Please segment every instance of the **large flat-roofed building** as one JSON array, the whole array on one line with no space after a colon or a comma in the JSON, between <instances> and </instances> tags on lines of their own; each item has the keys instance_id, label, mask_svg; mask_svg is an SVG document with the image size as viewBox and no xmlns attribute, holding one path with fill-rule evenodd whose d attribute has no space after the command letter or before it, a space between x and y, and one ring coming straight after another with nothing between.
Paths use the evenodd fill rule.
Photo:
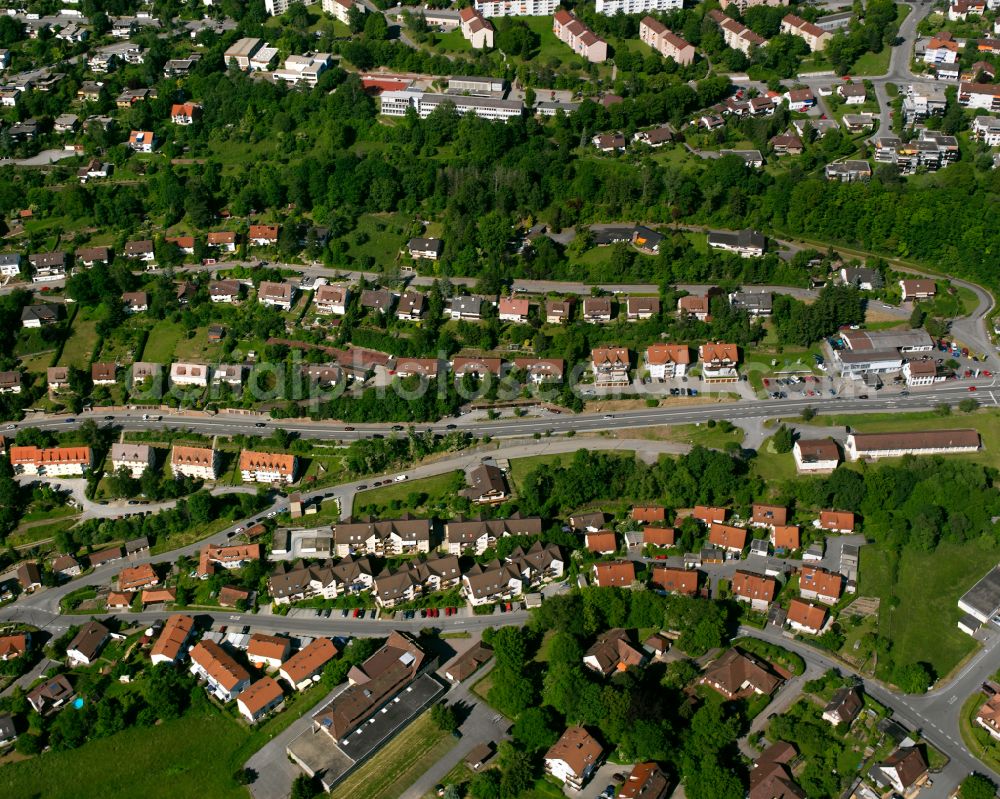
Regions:
<instances>
[{"instance_id":1,"label":"large flat-roofed building","mask_svg":"<svg viewBox=\"0 0 1000 799\"><path fill-rule=\"evenodd\" d=\"M475 0L475 7L484 17L505 16L549 16L554 14L559 5L559 0Z\"/></svg>"},{"instance_id":2,"label":"large flat-roofed building","mask_svg":"<svg viewBox=\"0 0 1000 799\"><path fill-rule=\"evenodd\" d=\"M446 103L452 103L461 116L471 112L482 118L493 121L505 121L522 116L524 111L523 101L517 100L506 100L454 94L427 93L412 88L400 91L387 91L382 93L380 113L389 116L405 116L409 108L413 108L421 118L426 118L439 106Z\"/></svg>"},{"instance_id":3,"label":"large flat-roofed building","mask_svg":"<svg viewBox=\"0 0 1000 799\"><path fill-rule=\"evenodd\" d=\"M313 717L314 731L324 732L336 741L343 740L414 680L427 660L426 654L413 638L405 633L394 631L389 636L384 646L360 665L352 668L349 674L350 685Z\"/></svg>"},{"instance_id":4,"label":"large flat-roofed building","mask_svg":"<svg viewBox=\"0 0 1000 799\"><path fill-rule=\"evenodd\" d=\"M619 13L626 14L637 14L652 11L664 11L677 10L683 8L683 0L596 0L595 7L596 13L608 16L614 16Z\"/></svg>"},{"instance_id":5,"label":"large flat-roofed building","mask_svg":"<svg viewBox=\"0 0 1000 799\"><path fill-rule=\"evenodd\" d=\"M891 330L883 331L861 330L855 331L844 331L841 337L846 348L854 352L862 352L896 350L903 353L922 352L928 352L934 350L934 344L930 336L924 330Z\"/></svg>"},{"instance_id":6,"label":"large flat-roofed building","mask_svg":"<svg viewBox=\"0 0 1000 799\"><path fill-rule=\"evenodd\" d=\"M885 457L900 457L904 455L927 455L969 453L978 451L981 447L981 440L978 432L973 429L957 429L953 430L930 430L893 433L851 433L848 437L845 449L849 460L857 460L861 458L874 459Z\"/></svg>"},{"instance_id":7,"label":"large flat-roofed building","mask_svg":"<svg viewBox=\"0 0 1000 799\"><path fill-rule=\"evenodd\" d=\"M224 53L224 65L227 69L233 61L238 68L244 70L250 69L250 60L264 45L263 39L255 38L242 38L229 47Z\"/></svg>"},{"instance_id":8,"label":"large flat-roofed building","mask_svg":"<svg viewBox=\"0 0 1000 799\"><path fill-rule=\"evenodd\" d=\"M959 628L970 634L975 634L981 625L990 622L1000 613L1000 566L996 566L982 578L959 599L958 604L959 609L965 614L958 624Z\"/></svg>"}]
</instances>

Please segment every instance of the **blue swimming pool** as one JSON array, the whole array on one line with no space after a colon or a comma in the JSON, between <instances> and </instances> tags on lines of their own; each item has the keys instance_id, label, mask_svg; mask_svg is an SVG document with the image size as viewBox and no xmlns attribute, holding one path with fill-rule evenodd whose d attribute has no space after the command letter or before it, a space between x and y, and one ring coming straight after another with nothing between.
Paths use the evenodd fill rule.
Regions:
<instances>
[{"instance_id":1,"label":"blue swimming pool","mask_svg":"<svg viewBox=\"0 0 1000 799\"><path fill-rule=\"evenodd\" d=\"M77 697L73 702L73 708L79 709L83 707L84 703L84 698Z\"/></svg>"}]
</instances>

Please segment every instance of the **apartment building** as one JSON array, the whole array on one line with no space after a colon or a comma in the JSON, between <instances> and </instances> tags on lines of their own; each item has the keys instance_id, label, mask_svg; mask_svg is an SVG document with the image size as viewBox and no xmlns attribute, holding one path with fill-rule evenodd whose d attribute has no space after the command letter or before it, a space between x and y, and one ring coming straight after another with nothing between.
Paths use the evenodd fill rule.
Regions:
<instances>
[{"instance_id":1,"label":"apartment building","mask_svg":"<svg viewBox=\"0 0 1000 799\"><path fill-rule=\"evenodd\" d=\"M93 456L91 448L77 446L48 448L44 449L33 446L12 446L9 450L10 461L16 474L47 476L82 476L92 468Z\"/></svg>"},{"instance_id":2,"label":"apartment building","mask_svg":"<svg viewBox=\"0 0 1000 799\"><path fill-rule=\"evenodd\" d=\"M607 42L597 36L579 19L564 9L560 8L553 17L553 33L575 53L592 63L602 63L608 58L608 49Z\"/></svg>"},{"instance_id":3,"label":"apartment building","mask_svg":"<svg viewBox=\"0 0 1000 799\"><path fill-rule=\"evenodd\" d=\"M219 468L219 453L212 448L208 448L174 445L171 451L171 470L175 477L184 476L204 480L217 480Z\"/></svg>"},{"instance_id":4,"label":"apartment building","mask_svg":"<svg viewBox=\"0 0 1000 799\"><path fill-rule=\"evenodd\" d=\"M274 483L282 483L289 484L294 482L297 463L297 459L294 455L260 452L244 450L240 453L240 468L243 482Z\"/></svg>"},{"instance_id":5,"label":"apartment building","mask_svg":"<svg viewBox=\"0 0 1000 799\"><path fill-rule=\"evenodd\" d=\"M648 15L640 23L639 28L640 40L661 54L664 58L670 58L682 66L690 65L695 59L695 47L672 32L656 19Z\"/></svg>"},{"instance_id":6,"label":"apartment building","mask_svg":"<svg viewBox=\"0 0 1000 799\"><path fill-rule=\"evenodd\" d=\"M111 451L112 468L116 472L122 468L128 469L133 478L139 479L145 470L153 465L153 448L145 444L135 444L120 442L112 444Z\"/></svg>"}]
</instances>

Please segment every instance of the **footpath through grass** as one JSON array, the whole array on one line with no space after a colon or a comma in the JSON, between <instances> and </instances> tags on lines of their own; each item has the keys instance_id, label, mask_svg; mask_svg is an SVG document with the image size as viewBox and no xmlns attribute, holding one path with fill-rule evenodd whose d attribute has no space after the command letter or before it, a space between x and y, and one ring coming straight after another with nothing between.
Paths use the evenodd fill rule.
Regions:
<instances>
[{"instance_id":1,"label":"footpath through grass","mask_svg":"<svg viewBox=\"0 0 1000 799\"><path fill-rule=\"evenodd\" d=\"M429 709L406 728L366 763L334 788L329 795L332 799L396 799L422 774L459 742L448 733L441 730L431 722Z\"/></svg>"},{"instance_id":2,"label":"footpath through grass","mask_svg":"<svg viewBox=\"0 0 1000 799\"><path fill-rule=\"evenodd\" d=\"M858 596L880 598L879 631L892 641L892 655L894 663L929 662L939 677L945 677L968 655L976 649L976 641L956 627L962 612L957 607L958 598L996 564L1000 553L977 540L962 544L943 543L932 553L904 550L900 559L895 587L892 578L892 555L877 545L864 546L861 551ZM892 596L898 597L899 607L892 608Z\"/></svg>"}]
</instances>

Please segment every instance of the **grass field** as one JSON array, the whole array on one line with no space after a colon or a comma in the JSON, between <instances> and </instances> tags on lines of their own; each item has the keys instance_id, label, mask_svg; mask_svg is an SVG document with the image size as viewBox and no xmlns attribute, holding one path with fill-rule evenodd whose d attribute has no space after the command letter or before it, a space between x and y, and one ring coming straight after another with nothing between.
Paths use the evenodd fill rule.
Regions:
<instances>
[{"instance_id":1,"label":"grass field","mask_svg":"<svg viewBox=\"0 0 1000 799\"><path fill-rule=\"evenodd\" d=\"M85 320L77 319L74 323L71 335L66 342L58 365L67 366L76 366L84 369L90 361L90 357L97 342L98 336L96 330L97 320Z\"/></svg>"},{"instance_id":2,"label":"grass field","mask_svg":"<svg viewBox=\"0 0 1000 799\"><path fill-rule=\"evenodd\" d=\"M176 342L173 354L176 360L202 362L218 362L222 349L222 342L209 342L207 336L208 326L195 328L195 335L191 338L187 338L186 333Z\"/></svg>"},{"instance_id":3,"label":"grass field","mask_svg":"<svg viewBox=\"0 0 1000 799\"><path fill-rule=\"evenodd\" d=\"M858 596L880 597L879 630L891 640L893 657L896 663L927 661L933 666L939 677L945 676L965 657L975 649L975 641L956 627L962 614L957 605L957 600L997 562L997 552L977 541L960 544L942 543L933 554L904 550L899 567L897 584L892 584L891 555L877 545L864 546L861 551ZM893 610L889 599L897 596L900 604Z\"/></svg>"},{"instance_id":4,"label":"grass field","mask_svg":"<svg viewBox=\"0 0 1000 799\"><path fill-rule=\"evenodd\" d=\"M358 259L368 256L374 258L376 264L389 265L394 263L399 252L405 243L409 221L405 216L398 214L380 214L376 215L362 215L359 219L356 229L348 235L349 253L353 258ZM367 238L359 243L359 234Z\"/></svg>"},{"instance_id":5,"label":"grass field","mask_svg":"<svg viewBox=\"0 0 1000 799\"><path fill-rule=\"evenodd\" d=\"M414 494L426 494L427 498L421 507L428 508L438 503L446 502L454 496L454 489L458 483L463 483L463 473L459 470L440 475L414 480L409 480L359 492L355 497L355 507L363 505L376 505L388 507L395 501L406 505L408 497ZM413 511L418 508L408 508Z\"/></svg>"},{"instance_id":6,"label":"grass field","mask_svg":"<svg viewBox=\"0 0 1000 799\"><path fill-rule=\"evenodd\" d=\"M572 453L539 455L510 460L510 477L513 489L516 493L521 487L527 475L540 466L552 464L567 463L573 458Z\"/></svg>"},{"instance_id":7,"label":"grass field","mask_svg":"<svg viewBox=\"0 0 1000 799\"><path fill-rule=\"evenodd\" d=\"M796 477L795 463L791 453L779 454L774 449L769 437L757 451L757 456L753 462L753 470L768 482L788 480Z\"/></svg>"},{"instance_id":8,"label":"grass field","mask_svg":"<svg viewBox=\"0 0 1000 799\"><path fill-rule=\"evenodd\" d=\"M215 799L246 799L247 791L233 783L231 769L220 767L241 744L247 734L238 725L216 713L191 715L150 728L134 728L108 738L95 741L75 750L53 753L0 768L0 786L5 797L45 797L49 799L72 799L139 794L149 799L205 796Z\"/></svg>"},{"instance_id":9,"label":"grass field","mask_svg":"<svg viewBox=\"0 0 1000 799\"><path fill-rule=\"evenodd\" d=\"M69 529L77 523L78 519L74 517L61 519L45 524L38 524L14 531L7 539L7 543L17 546L45 540L51 538L61 531Z\"/></svg>"},{"instance_id":10,"label":"grass field","mask_svg":"<svg viewBox=\"0 0 1000 799\"><path fill-rule=\"evenodd\" d=\"M181 324L164 320L157 323L150 333L141 357L142 361L161 363L171 363L174 359L174 352L178 344L186 334L186 328Z\"/></svg>"},{"instance_id":11,"label":"grass field","mask_svg":"<svg viewBox=\"0 0 1000 799\"><path fill-rule=\"evenodd\" d=\"M398 735L366 764L345 779L328 795L333 799L354 799L362 796L366 799L395 799L425 771L457 744L457 740L448 733L437 728L430 719L430 712L426 711Z\"/></svg>"}]
</instances>

